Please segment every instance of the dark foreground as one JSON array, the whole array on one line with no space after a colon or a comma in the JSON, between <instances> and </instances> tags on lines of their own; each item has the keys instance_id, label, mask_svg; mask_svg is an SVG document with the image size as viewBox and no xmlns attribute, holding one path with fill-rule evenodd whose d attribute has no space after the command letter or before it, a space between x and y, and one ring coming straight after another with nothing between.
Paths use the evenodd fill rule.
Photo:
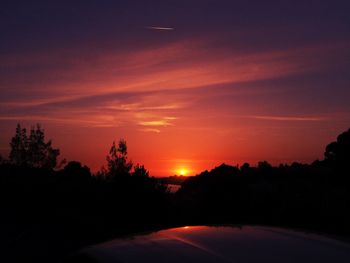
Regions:
<instances>
[{"instance_id":1,"label":"dark foreground","mask_svg":"<svg viewBox=\"0 0 350 263\"><path fill-rule=\"evenodd\" d=\"M137 263L142 262L166 262L173 263L184 262L193 263L197 262L208 263L232 262L251 263L258 262L283 263L298 263L323 262L346 263L350 262L350 244L333 239L318 235L279 228L255 226L233 227L223 227L194 226L188 227L174 228L140 236L118 239L84 249L68 262L98 262L102 263L123 262Z\"/></svg>"},{"instance_id":2,"label":"dark foreground","mask_svg":"<svg viewBox=\"0 0 350 263\"><path fill-rule=\"evenodd\" d=\"M331 143L326 147L324 159L308 164L295 163L286 165L273 166L263 160L255 167L245 164L239 167L223 164L210 171L206 171L183 182L180 189L174 194L170 193L162 182L151 177L143 166L133 165L128 161L125 141L121 141L118 146L113 143L107 162L107 168L96 174L91 174L89 168L77 162L70 162L62 169L54 169L47 166L38 166L36 161L41 156L32 149L27 149L23 152L14 147L12 153L15 158L0 161L0 262L60 262L84 247L131 234L188 225L236 224L245 225L265 225L298 228L350 238L350 130L338 136L337 141ZM44 164L50 163L49 158L44 160ZM310 253L314 250L315 246L310 246Z\"/></svg>"}]
</instances>

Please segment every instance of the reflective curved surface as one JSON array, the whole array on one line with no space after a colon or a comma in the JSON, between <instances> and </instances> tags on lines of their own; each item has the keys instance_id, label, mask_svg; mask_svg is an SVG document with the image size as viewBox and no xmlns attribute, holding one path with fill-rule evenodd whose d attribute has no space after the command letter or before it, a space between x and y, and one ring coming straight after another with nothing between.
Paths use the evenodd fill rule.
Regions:
<instances>
[{"instance_id":1,"label":"reflective curved surface","mask_svg":"<svg viewBox=\"0 0 350 263\"><path fill-rule=\"evenodd\" d=\"M195 226L189 227L175 228L161 231L146 235L114 240L109 242L87 248L81 254L91 262L194 262L279 262L296 262L300 263L307 262L350 262L350 244L318 235L277 228L256 226L234 227L223 227Z\"/></svg>"}]
</instances>

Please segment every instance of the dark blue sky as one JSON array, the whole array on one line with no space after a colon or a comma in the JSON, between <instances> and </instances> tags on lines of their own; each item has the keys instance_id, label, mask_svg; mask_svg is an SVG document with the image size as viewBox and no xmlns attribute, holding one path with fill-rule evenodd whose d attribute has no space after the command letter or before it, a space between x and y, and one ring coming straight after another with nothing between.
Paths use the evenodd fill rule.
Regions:
<instances>
[{"instance_id":1,"label":"dark blue sky","mask_svg":"<svg viewBox=\"0 0 350 263\"><path fill-rule=\"evenodd\" d=\"M98 47L107 48L145 45L154 42L171 41L175 39L215 33L224 34L246 31L255 31L259 40L250 35L241 36L242 45L247 45L251 48L269 48L289 45L304 44L310 42L348 39L350 35L349 1L204 1L90 1L2 1L0 12L1 52L29 50L53 47L69 46L84 47L92 45ZM163 25L175 27L177 32L170 37L164 38L158 36L152 39L143 29L149 25Z\"/></svg>"}]
</instances>

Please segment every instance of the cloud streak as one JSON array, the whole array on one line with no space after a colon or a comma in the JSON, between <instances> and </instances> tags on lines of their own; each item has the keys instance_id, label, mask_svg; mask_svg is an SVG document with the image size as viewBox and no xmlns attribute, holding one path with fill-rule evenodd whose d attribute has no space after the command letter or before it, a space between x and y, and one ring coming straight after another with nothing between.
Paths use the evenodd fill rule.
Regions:
<instances>
[{"instance_id":1,"label":"cloud streak","mask_svg":"<svg viewBox=\"0 0 350 263\"><path fill-rule=\"evenodd\" d=\"M296 122L294 121L311 122L315 122L324 121L328 120L328 118L319 116L315 117L303 116L249 116L249 118L257 119L258 120L277 121L291 121Z\"/></svg>"},{"instance_id":2,"label":"cloud streak","mask_svg":"<svg viewBox=\"0 0 350 263\"><path fill-rule=\"evenodd\" d=\"M158 129L154 128L149 128L145 129L141 129L141 131L146 132L158 133L162 132Z\"/></svg>"},{"instance_id":3,"label":"cloud streak","mask_svg":"<svg viewBox=\"0 0 350 263\"><path fill-rule=\"evenodd\" d=\"M165 119L161 120L157 120L147 121L143 121L139 122L139 125L144 126L161 127L172 126L174 125L167 120L168 119Z\"/></svg>"},{"instance_id":4,"label":"cloud streak","mask_svg":"<svg viewBox=\"0 0 350 263\"><path fill-rule=\"evenodd\" d=\"M168 27L152 26L147 26L145 27L146 29L155 30L168 31L172 31L176 29L172 27Z\"/></svg>"}]
</instances>

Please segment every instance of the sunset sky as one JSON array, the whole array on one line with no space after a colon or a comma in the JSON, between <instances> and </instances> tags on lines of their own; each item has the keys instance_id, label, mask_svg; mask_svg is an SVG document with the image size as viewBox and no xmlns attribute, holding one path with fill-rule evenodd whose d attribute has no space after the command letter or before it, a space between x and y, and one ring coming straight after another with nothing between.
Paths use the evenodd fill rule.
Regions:
<instances>
[{"instance_id":1,"label":"sunset sky","mask_svg":"<svg viewBox=\"0 0 350 263\"><path fill-rule=\"evenodd\" d=\"M29 128L32 124L41 123L54 146L61 149L61 158L80 161L96 171L106 163L105 158L114 139L126 138L130 157L134 163L143 163L153 176L166 176L182 172L191 175L223 163L238 164L249 162L253 165L263 159L275 164L297 161L309 162L322 157L325 145L350 126L350 1L205 1L116 1L90 0L62 1L0 1L0 154L8 156L9 142L18 122Z\"/></svg>"}]
</instances>

